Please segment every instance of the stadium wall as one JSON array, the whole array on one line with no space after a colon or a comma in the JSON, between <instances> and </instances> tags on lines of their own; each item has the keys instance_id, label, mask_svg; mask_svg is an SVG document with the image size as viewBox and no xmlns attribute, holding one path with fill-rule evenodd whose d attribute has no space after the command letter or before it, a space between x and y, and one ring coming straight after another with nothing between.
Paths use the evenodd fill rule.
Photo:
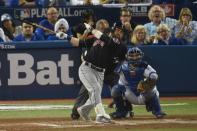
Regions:
<instances>
[{"instance_id":1,"label":"stadium wall","mask_svg":"<svg viewBox=\"0 0 197 131\"><path fill-rule=\"evenodd\" d=\"M53 42L32 42L12 43L0 44L0 100L32 99L49 99L74 98L76 97L80 87L80 82L78 76L78 68L81 62L80 57L81 53L81 49L72 47L70 45L67 41L57 41ZM144 51L145 55L144 59L148 61L157 71L159 75L159 79L157 84L161 96L197 96L197 81L196 77L197 71L197 63L196 59L197 53L197 46L193 45L188 46L144 46L140 48ZM103 90L103 97L110 97L110 93L109 88L105 87Z\"/></svg>"}]
</instances>

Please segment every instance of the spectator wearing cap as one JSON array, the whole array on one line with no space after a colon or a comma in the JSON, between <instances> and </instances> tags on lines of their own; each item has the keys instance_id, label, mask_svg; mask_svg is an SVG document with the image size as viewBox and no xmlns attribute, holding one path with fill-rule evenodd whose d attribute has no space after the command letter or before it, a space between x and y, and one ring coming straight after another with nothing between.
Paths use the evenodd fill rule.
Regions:
<instances>
[{"instance_id":1,"label":"spectator wearing cap","mask_svg":"<svg viewBox=\"0 0 197 131\"><path fill-rule=\"evenodd\" d=\"M122 27L124 35L123 36L122 43L124 44L128 44L130 43L133 30L136 26L136 24L132 22L132 14L129 8L125 7L123 7L122 9L121 7L120 14L120 22L117 23L117 25Z\"/></svg>"},{"instance_id":2,"label":"spectator wearing cap","mask_svg":"<svg viewBox=\"0 0 197 131\"><path fill-rule=\"evenodd\" d=\"M5 13L7 14L3 14L1 17L1 24L3 25L1 25L6 37L6 41L12 41L16 35L20 34L21 32L21 26L16 26L12 18L9 14Z\"/></svg>"},{"instance_id":3,"label":"spectator wearing cap","mask_svg":"<svg viewBox=\"0 0 197 131\"><path fill-rule=\"evenodd\" d=\"M15 37L13 41L35 41L44 40L44 38L43 37L38 35L39 34L34 34L33 31L33 26L31 25L26 23L22 23L22 33Z\"/></svg>"},{"instance_id":4,"label":"spectator wearing cap","mask_svg":"<svg viewBox=\"0 0 197 131\"><path fill-rule=\"evenodd\" d=\"M69 29L69 25L66 19L62 18L60 19L56 22L54 31L57 32L55 33L61 32L65 33L71 36L72 35L70 30ZM48 37L48 40L61 40L57 37L56 36L56 35L52 35Z\"/></svg>"},{"instance_id":5,"label":"spectator wearing cap","mask_svg":"<svg viewBox=\"0 0 197 131\"><path fill-rule=\"evenodd\" d=\"M54 26L58 19L59 15L58 10L56 8L52 7L50 7L49 9L48 7L47 14L47 19L42 20L39 24L40 25L45 27L51 30L54 30ZM37 28L35 32L37 34L42 36L46 39L51 35L52 35L50 32L46 31L45 30L41 28Z\"/></svg>"},{"instance_id":6,"label":"spectator wearing cap","mask_svg":"<svg viewBox=\"0 0 197 131\"><path fill-rule=\"evenodd\" d=\"M196 21L192 21L192 13L190 9L188 8L182 8L179 16L179 20L178 21L173 29L173 34L174 34L176 38L182 39L184 40L186 44L192 44L192 42L193 42L196 37L197 39L197 25Z\"/></svg>"}]
</instances>

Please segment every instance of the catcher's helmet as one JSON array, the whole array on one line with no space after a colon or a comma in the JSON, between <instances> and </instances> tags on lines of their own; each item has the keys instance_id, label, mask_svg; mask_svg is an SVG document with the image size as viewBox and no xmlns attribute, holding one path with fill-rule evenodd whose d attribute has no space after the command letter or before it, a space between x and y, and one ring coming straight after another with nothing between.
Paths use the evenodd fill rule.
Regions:
<instances>
[{"instance_id":1,"label":"catcher's helmet","mask_svg":"<svg viewBox=\"0 0 197 131\"><path fill-rule=\"evenodd\" d=\"M141 61L144 55L144 52L143 54L142 50L137 47L132 47L134 48L130 48L127 53L127 56L126 56L129 63L131 64L135 64L136 65L137 64L138 65Z\"/></svg>"}]
</instances>

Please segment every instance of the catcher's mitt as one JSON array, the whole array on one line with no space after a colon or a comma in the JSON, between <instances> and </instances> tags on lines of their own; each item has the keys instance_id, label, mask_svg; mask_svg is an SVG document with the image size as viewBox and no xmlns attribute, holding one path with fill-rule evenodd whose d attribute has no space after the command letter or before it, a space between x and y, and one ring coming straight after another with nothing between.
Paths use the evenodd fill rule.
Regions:
<instances>
[{"instance_id":1,"label":"catcher's mitt","mask_svg":"<svg viewBox=\"0 0 197 131\"><path fill-rule=\"evenodd\" d=\"M156 84L156 80L148 79L144 80L142 80L138 83L137 90L139 92L146 92L152 89L153 89Z\"/></svg>"}]
</instances>

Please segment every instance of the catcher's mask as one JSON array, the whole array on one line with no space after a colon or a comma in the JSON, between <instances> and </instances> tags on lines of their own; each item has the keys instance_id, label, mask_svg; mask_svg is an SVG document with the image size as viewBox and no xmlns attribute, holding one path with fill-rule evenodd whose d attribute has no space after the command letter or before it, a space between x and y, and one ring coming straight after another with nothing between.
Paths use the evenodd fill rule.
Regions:
<instances>
[{"instance_id":1,"label":"catcher's mask","mask_svg":"<svg viewBox=\"0 0 197 131\"><path fill-rule=\"evenodd\" d=\"M130 65L131 64L136 66L140 64L144 55L144 54L141 49L140 49L137 47L132 47L134 48L130 48L127 53L126 57Z\"/></svg>"}]
</instances>

